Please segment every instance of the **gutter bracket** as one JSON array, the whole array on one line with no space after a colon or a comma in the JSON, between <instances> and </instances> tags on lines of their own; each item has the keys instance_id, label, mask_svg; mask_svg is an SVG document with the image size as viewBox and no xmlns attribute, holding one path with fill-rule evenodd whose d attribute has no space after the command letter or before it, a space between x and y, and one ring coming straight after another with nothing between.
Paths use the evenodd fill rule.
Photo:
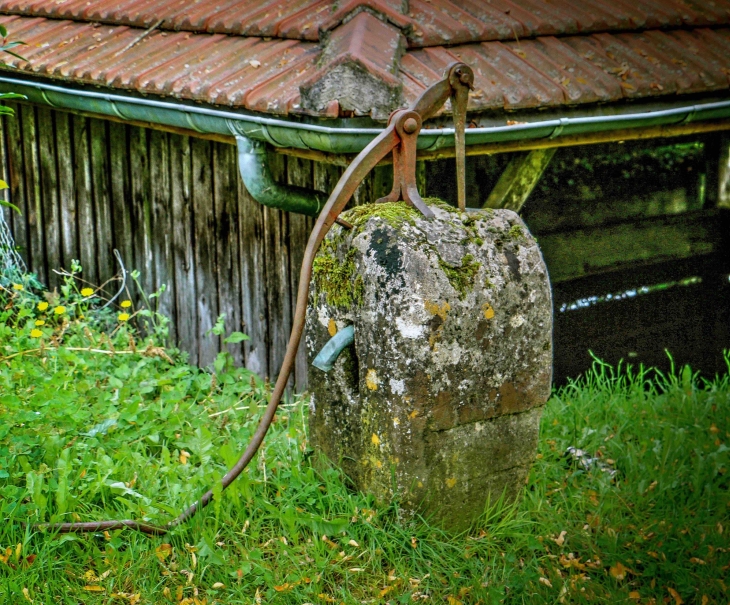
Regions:
<instances>
[{"instance_id":1,"label":"gutter bracket","mask_svg":"<svg viewBox=\"0 0 730 605\"><path fill-rule=\"evenodd\" d=\"M235 134L238 153L238 163L239 173L249 194L258 202L263 205L287 211L313 216L317 216L327 200L328 195L319 191L291 185L281 184L275 180L269 168L266 143L254 140L240 134Z\"/></svg>"}]
</instances>

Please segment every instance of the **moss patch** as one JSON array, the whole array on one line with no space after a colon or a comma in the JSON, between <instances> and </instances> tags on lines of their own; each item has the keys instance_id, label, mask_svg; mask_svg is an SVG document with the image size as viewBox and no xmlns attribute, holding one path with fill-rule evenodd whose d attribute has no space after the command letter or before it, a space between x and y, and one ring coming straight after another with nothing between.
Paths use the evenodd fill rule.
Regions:
<instances>
[{"instance_id":1,"label":"moss patch","mask_svg":"<svg viewBox=\"0 0 730 605\"><path fill-rule=\"evenodd\" d=\"M452 287L458 292L461 300L473 289L476 276L481 265L470 253L463 257L461 267L454 267L440 260L439 264L447 277Z\"/></svg>"},{"instance_id":2,"label":"moss patch","mask_svg":"<svg viewBox=\"0 0 730 605\"><path fill-rule=\"evenodd\" d=\"M363 300L364 286L362 276L356 274L356 266L354 260L356 249L349 249L343 262L335 257L335 246L331 241L325 240L314 260L312 273L317 293L324 295L327 304L336 307L349 308L354 304L361 305ZM315 305L319 301L315 300Z\"/></svg>"},{"instance_id":3,"label":"moss patch","mask_svg":"<svg viewBox=\"0 0 730 605\"><path fill-rule=\"evenodd\" d=\"M396 202L376 203L357 206L345 212L341 215L343 219L349 222L356 228L363 226L371 217L379 217L384 219L392 228L397 229L405 223L414 224L415 220L421 215L419 211L405 202Z\"/></svg>"},{"instance_id":4,"label":"moss patch","mask_svg":"<svg viewBox=\"0 0 730 605\"><path fill-rule=\"evenodd\" d=\"M522 227L518 225L513 225L509 230L508 234L511 239L517 239L523 236L524 234Z\"/></svg>"}]
</instances>

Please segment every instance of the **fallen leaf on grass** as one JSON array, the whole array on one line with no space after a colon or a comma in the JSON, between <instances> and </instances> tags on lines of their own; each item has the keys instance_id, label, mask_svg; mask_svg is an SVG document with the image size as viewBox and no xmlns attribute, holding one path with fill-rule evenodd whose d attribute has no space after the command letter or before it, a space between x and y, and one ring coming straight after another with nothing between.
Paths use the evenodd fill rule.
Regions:
<instances>
[{"instance_id":1,"label":"fallen leaf on grass","mask_svg":"<svg viewBox=\"0 0 730 605\"><path fill-rule=\"evenodd\" d=\"M625 578L628 570L621 562L617 562L615 566L610 567L609 571L611 576L615 578L616 580L621 581Z\"/></svg>"},{"instance_id":2,"label":"fallen leaf on grass","mask_svg":"<svg viewBox=\"0 0 730 605\"><path fill-rule=\"evenodd\" d=\"M703 595L701 601L701 605L708 605L709 601L709 597L708 599L707 595Z\"/></svg>"},{"instance_id":3,"label":"fallen leaf on grass","mask_svg":"<svg viewBox=\"0 0 730 605\"><path fill-rule=\"evenodd\" d=\"M220 582L217 582L212 585L213 590L214 589L220 589L225 588L225 586L224 584Z\"/></svg>"},{"instance_id":4,"label":"fallen leaf on grass","mask_svg":"<svg viewBox=\"0 0 730 605\"><path fill-rule=\"evenodd\" d=\"M705 565L706 563L705 561L696 557L691 557L690 560L691 563L702 565Z\"/></svg>"},{"instance_id":5,"label":"fallen leaf on grass","mask_svg":"<svg viewBox=\"0 0 730 605\"><path fill-rule=\"evenodd\" d=\"M553 540L558 546L562 547L565 541L565 536L567 535L567 531L563 530L563 532L562 530L557 538L553 538Z\"/></svg>"},{"instance_id":6,"label":"fallen leaf on grass","mask_svg":"<svg viewBox=\"0 0 730 605\"><path fill-rule=\"evenodd\" d=\"M179 455L179 460L183 465L187 465L188 461L189 456L190 458L190 453L184 450L182 450Z\"/></svg>"},{"instance_id":7,"label":"fallen leaf on grass","mask_svg":"<svg viewBox=\"0 0 730 605\"><path fill-rule=\"evenodd\" d=\"M104 592L105 589L101 586L97 585L86 585L85 587L84 585L84 590L91 592Z\"/></svg>"},{"instance_id":8,"label":"fallen leaf on grass","mask_svg":"<svg viewBox=\"0 0 730 605\"><path fill-rule=\"evenodd\" d=\"M461 601L452 596L448 595L450 596L447 596L447 601L448 605L463 605Z\"/></svg>"},{"instance_id":9,"label":"fallen leaf on grass","mask_svg":"<svg viewBox=\"0 0 730 605\"><path fill-rule=\"evenodd\" d=\"M682 605L684 602L680 595L679 594L676 590L670 587L666 588L674 600L675 605Z\"/></svg>"},{"instance_id":10,"label":"fallen leaf on grass","mask_svg":"<svg viewBox=\"0 0 730 605\"><path fill-rule=\"evenodd\" d=\"M25 598L28 602L33 603L32 599L30 597L28 589L25 586L22 590L23 594Z\"/></svg>"},{"instance_id":11,"label":"fallen leaf on grass","mask_svg":"<svg viewBox=\"0 0 730 605\"><path fill-rule=\"evenodd\" d=\"M162 562L172 554L173 548L171 544L162 544L155 548L155 553L159 561Z\"/></svg>"},{"instance_id":12,"label":"fallen leaf on grass","mask_svg":"<svg viewBox=\"0 0 730 605\"><path fill-rule=\"evenodd\" d=\"M129 605L137 605L141 600L141 593L112 593L110 597L128 601Z\"/></svg>"},{"instance_id":13,"label":"fallen leaf on grass","mask_svg":"<svg viewBox=\"0 0 730 605\"><path fill-rule=\"evenodd\" d=\"M285 583L283 585L275 586L274 585L274 590L278 592L285 592L291 589L292 587L290 583Z\"/></svg>"},{"instance_id":14,"label":"fallen leaf on grass","mask_svg":"<svg viewBox=\"0 0 730 605\"><path fill-rule=\"evenodd\" d=\"M628 596L631 599L638 601L640 600L640 593L637 591L631 591Z\"/></svg>"},{"instance_id":15,"label":"fallen leaf on grass","mask_svg":"<svg viewBox=\"0 0 730 605\"><path fill-rule=\"evenodd\" d=\"M544 577L540 577L539 580L539 582L551 588L552 588L552 584L549 579Z\"/></svg>"}]
</instances>

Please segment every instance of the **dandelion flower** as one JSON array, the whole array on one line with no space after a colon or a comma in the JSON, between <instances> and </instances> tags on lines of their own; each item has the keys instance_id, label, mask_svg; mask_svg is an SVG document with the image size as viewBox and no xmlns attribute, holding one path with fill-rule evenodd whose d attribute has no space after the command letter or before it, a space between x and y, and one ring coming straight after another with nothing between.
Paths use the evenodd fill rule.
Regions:
<instances>
[{"instance_id":1,"label":"dandelion flower","mask_svg":"<svg viewBox=\"0 0 730 605\"><path fill-rule=\"evenodd\" d=\"M17 291L23 291L24 289L23 285L19 284L13 284L13 289Z\"/></svg>"},{"instance_id":2,"label":"dandelion flower","mask_svg":"<svg viewBox=\"0 0 730 605\"><path fill-rule=\"evenodd\" d=\"M131 316L127 313L120 313L118 316L118 320L122 322L123 322L127 321L130 317Z\"/></svg>"},{"instance_id":3,"label":"dandelion flower","mask_svg":"<svg viewBox=\"0 0 730 605\"><path fill-rule=\"evenodd\" d=\"M121 302L120 305L123 308L127 308L131 307L132 304L130 300L125 300Z\"/></svg>"},{"instance_id":4,"label":"dandelion flower","mask_svg":"<svg viewBox=\"0 0 730 605\"><path fill-rule=\"evenodd\" d=\"M57 315L62 315L66 310L65 306L59 305L54 308L54 313Z\"/></svg>"},{"instance_id":5,"label":"dandelion flower","mask_svg":"<svg viewBox=\"0 0 730 605\"><path fill-rule=\"evenodd\" d=\"M83 288L80 293L84 297L89 297L93 295L94 291L92 288L86 287L88 288Z\"/></svg>"},{"instance_id":6,"label":"dandelion flower","mask_svg":"<svg viewBox=\"0 0 730 605\"><path fill-rule=\"evenodd\" d=\"M37 307L39 311L44 311L48 309L49 303L44 301L38 303Z\"/></svg>"},{"instance_id":7,"label":"dandelion flower","mask_svg":"<svg viewBox=\"0 0 730 605\"><path fill-rule=\"evenodd\" d=\"M39 338L43 335L42 331L36 328L31 331L30 336L33 338Z\"/></svg>"},{"instance_id":8,"label":"dandelion flower","mask_svg":"<svg viewBox=\"0 0 730 605\"><path fill-rule=\"evenodd\" d=\"M45 321L41 319L35 321L35 326L41 326L45 324Z\"/></svg>"}]
</instances>

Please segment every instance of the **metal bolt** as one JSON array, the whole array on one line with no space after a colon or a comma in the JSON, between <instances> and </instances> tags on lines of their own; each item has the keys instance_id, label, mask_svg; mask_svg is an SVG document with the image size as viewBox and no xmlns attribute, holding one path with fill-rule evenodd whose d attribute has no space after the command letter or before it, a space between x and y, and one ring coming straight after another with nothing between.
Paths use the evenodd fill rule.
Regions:
<instances>
[{"instance_id":1,"label":"metal bolt","mask_svg":"<svg viewBox=\"0 0 730 605\"><path fill-rule=\"evenodd\" d=\"M418 126L417 120L413 118L409 118L405 120L403 126L403 130L408 134L413 134L417 130Z\"/></svg>"}]
</instances>

